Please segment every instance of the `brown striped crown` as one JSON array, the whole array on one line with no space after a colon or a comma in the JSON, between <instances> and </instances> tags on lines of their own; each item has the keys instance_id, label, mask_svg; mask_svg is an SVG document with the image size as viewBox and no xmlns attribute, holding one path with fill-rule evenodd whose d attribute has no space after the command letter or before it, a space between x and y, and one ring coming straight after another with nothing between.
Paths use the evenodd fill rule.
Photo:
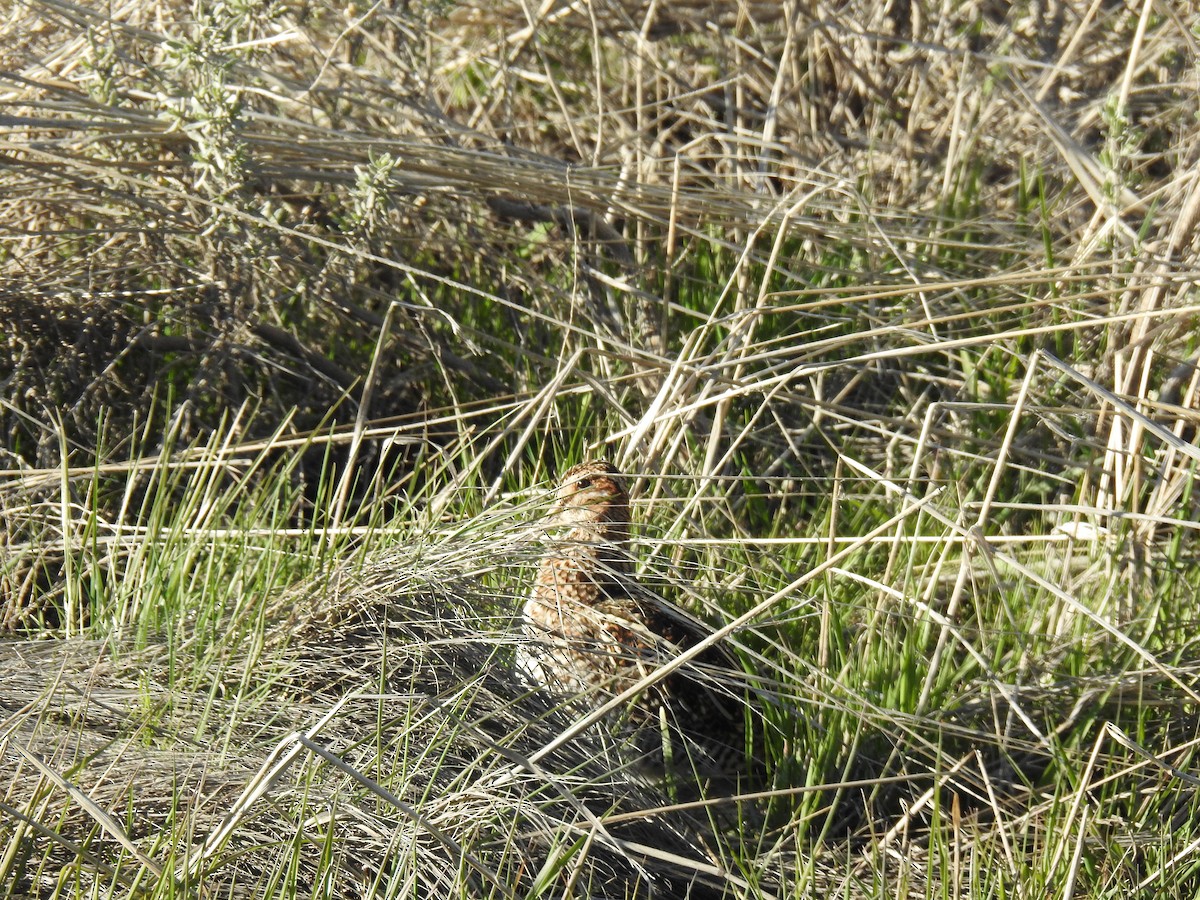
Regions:
<instances>
[{"instance_id":1,"label":"brown striped crown","mask_svg":"<svg viewBox=\"0 0 1200 900\"><path fill-rule=\"evenodd\" d=\"M619 574L630 573L629 546L631 523L629 499L622 479L614 466L605 459L578 464L567 470L562 476L547 518L549 527L567 530L563 537L565 555L572 555L571 545L591 545L589 552L601 566Z\"/></svg>"}]
</instances>

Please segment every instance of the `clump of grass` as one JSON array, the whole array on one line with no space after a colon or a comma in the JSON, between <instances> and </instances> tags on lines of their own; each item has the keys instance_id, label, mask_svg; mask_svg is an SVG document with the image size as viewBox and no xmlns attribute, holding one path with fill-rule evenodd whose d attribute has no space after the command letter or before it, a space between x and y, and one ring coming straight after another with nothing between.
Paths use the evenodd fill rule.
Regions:
<instances>
[{"instance_id":1,"label":"clump of grass","mask_svg":"<svg viewBox=\"0 0 1200 900\"><path fill-rule=\"evenodd\" d=\"M534 552L526 525L510 510L445 527L414 527L402 545L370 561L348 559L322 575L320 568L290 591L268 582L257 605L247 597L209 611L172 605L173 580L161 579L159 596L143 585L137 618L157 622L163 631L126 641L99 622L105 641L70 638L26 652L13 643L3 665L11 699L4 741L13 748L8 805L14 827L4 880L24 890L39 889L72 852L82 852L95 889L228 890L243 884L265 892L307 893L322 885L341 891L366 883L379 890L504 895L584 888L599 894L681 889L694 881L717 890L743 881L705 857L692 816L675 812L661 790L624 770L627 763L604 727L581 730L568 713L522 682L511 667L515 586ZM242 541L258 534L260 545L229 556L202 528L184 526L196 513L186 507L163 529L161 570L198 571L215 579L200 595L218 604L230 598L223 587L254 588L253 574L288 547L347 537L314 531L235 528ZM131 864L117 865L111 852L140 845ZM74 752L78 765L67 780L52 774ZM30 827L50 815L59 819L52 833ZM54 710L77 710L67 722L43 718ZM175 542L189 545L191 559L173 551ZM276 486L288 480L277 471L267 482ZM122 820L101 811L128 808ZM57 675L45 680L51 659ZM245 497L238 484L227 495Z\"/></svg>"}]
</instances>

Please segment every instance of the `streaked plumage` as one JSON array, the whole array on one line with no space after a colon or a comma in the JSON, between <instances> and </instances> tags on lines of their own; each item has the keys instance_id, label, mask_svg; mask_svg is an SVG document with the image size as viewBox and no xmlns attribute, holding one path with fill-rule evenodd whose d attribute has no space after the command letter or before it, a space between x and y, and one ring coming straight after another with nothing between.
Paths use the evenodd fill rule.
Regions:
<instances>
[{"instance_id":1,"label":"streaked plumage","mask_svg":"<svg viewBox=\"0 0 1200 900\"><path fill-rule=\"evenodd\" d=\"M548 530L567 529L541 559L534 588L522 611L526 638L518 657L518 667L531 681L552 693L582 698L596 705L627 689L711 633L705 624L636 584L629 550L630 512L628 496L619 474L611 464L601 460L574 466L563 475L547 518ZM717 644L684 667L646 688L623 714L623 729L633 734L639 749L659 764L669 753L675 768L683 767L702 775L727 775L745 764L745 697L737 685L741 670L726 649Z\"/></svg>"}]
</instances>

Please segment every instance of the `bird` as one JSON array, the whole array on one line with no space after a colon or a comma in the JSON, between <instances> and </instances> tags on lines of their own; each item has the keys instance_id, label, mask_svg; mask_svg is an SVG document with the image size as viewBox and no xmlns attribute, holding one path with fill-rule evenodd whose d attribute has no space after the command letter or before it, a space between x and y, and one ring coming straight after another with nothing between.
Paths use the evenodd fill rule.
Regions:
<instances>
[{"instance_id":1,"label":"bird","mask_svg":"<svg viewBox=\"0 0 1200 900\"><path fill-rule=\"evenodd\" d=\"M518 650L516 667L523 678L548 693L598 705L639 684L659 667L714 633L707 624L639 584L634 575L629 497L621 474L609 461L601 459L578 464L562 474L545 521L547 532L566 532L550 544L539 562L535 583L521 612L524 638ZM619 728L639 755L641 767L653 770L680 769L705 777L728 777L747 770L747 699L743 671L724 644L713 643L685 665L645 687L617 717Z\"/></svg>"}]
</instances>

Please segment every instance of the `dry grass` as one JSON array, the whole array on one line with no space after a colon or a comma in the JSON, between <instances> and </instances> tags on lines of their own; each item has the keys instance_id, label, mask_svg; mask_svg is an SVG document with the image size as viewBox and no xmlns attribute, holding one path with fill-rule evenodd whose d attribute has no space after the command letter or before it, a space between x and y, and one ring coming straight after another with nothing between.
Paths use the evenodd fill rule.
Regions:
<instances>
[{"instance_id":1,"label":"dry grass","mask_svg":"<svg viewBox=\"0 0 1200 900\"><path fill-rule=\"evenodd\" d=\"M384 896L678 893L687 880L741 897L833 889L846 896L1190 894L1195 865L1191 763L1195 737L1196 435L1197 13L1165 4L624 2L325 5L116 3L103 8L36 0L16 4L0 28L0 314L6 327L0 365L0 616L17 638L1 646L7 892L195 894L197 878L217 894L361 893L364 877ZM612 771L603 727L538 756L569 730L567 714L524 692L507 671L510 624L532 555L527 491L566 463L603 451L635 475L642 578L729 629L766 695L774 797L731 806L660 812L671 790Z\"/></svg>"}]
</instances>

